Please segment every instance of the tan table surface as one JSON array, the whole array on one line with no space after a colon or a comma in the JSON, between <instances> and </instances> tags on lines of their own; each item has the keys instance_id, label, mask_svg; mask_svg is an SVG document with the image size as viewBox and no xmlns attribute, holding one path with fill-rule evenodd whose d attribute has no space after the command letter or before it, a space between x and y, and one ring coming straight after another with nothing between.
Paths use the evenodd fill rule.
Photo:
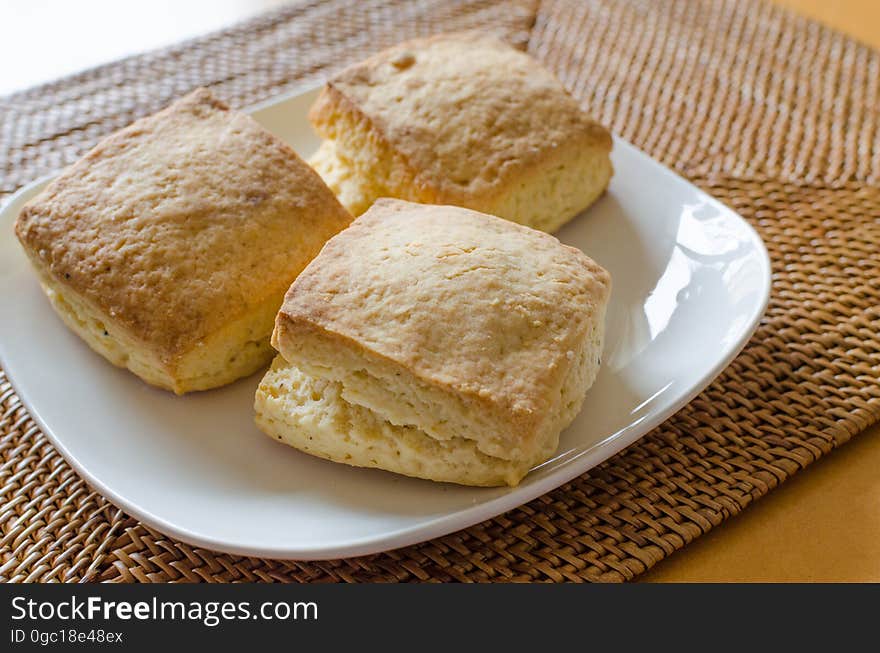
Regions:
<instances>
[{"instance_id":1,"label":"tan table surface","mask_svg":"<svg viewBox=\"0 0 880 653\"><path fill-rule=\"evenodd\" d=\"M650 581L880 581L880 457L880 427L875 427L809 468L736 517L658 565L642 579ZM17 26L0 44L0 59L17 63L0 71L0 94L69 74L84 68L215 29L284 2L280 0L164 0L119 3L114 0L82 0L74 4L63 0L9 0L0 6L0 21ZM880 49L880 0L778 0L783 4L823 21ZM50 36L55 47L45 50L46 27L59 26ZM78 30L65 29L74 20ZM59 60L57 52L69 53Z\"/></svg>"}]
</instances>

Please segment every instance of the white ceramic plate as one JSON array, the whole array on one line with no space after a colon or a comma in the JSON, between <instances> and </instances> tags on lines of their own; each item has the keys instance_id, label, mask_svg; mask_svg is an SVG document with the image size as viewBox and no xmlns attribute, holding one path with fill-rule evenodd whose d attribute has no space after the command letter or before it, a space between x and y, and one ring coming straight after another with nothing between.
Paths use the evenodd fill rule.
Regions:
<instances>
[{"instance_id":1,"label":"white ceramic plate","mask_svg":"<svg viewBox=\"0 0 880 653\"><path fill-rule=\"evenodd\" d=\"M191 544L241 554L279 558L320 559L360 555L399 547L458 530L518 506L589 470L655 427L688 402L724 368L748 340L765 308L770 288L770 263L760 238L741 217L618 138L612 155L616 172L607 195L557 234L565 242L580 248L612 272L613 288L602 369L576 421L563 433L558 455L529 474L518 488L476 489L405 478L381 471L358 469L313 458L262 435L252 423L252 402L259 374L219 390L180 397L149 387L128 372L113 367L67 330L53 312L13 235L13 222L23 203L39 191L46 181L30 185L8 201L0 216L0 360L24 403L62 454L96 489L146 524ZM277 99L254 109L254 117L305 156L319 145L305 117L316 91Z\"/></svg>"}]
</instances>

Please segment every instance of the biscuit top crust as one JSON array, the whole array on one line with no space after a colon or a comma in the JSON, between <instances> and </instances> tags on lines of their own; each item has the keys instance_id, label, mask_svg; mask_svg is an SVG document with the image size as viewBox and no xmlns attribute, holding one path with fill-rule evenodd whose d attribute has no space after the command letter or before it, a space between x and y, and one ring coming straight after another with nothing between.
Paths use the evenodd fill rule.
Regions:
<instances>
[{"instance_id":1,"label":"biscuit top crust","mask_svg":"<svg viewBox=\"0 0 880 653\"><path fill-rule=\"evenodd\" d=\"M415 174L417 185L432 189L439 202L455 203L477 196L485 197L500 193L520 175L559 153L561 148L602 147L611 150L611 136L606 129L588 117L553 74L528 55L490 35L475 31L407 41L343 70L328 83L309 116L324 137L335 137L327 132L334 112L349 111L366 118L382 140L404 157Z\"/></svg>"},{"instance_id":2,"label":"biscuit top crust","mask_svg":"<svg viewBox=\"0 0 880 653\"><path fill-rule=\"evenodd\" d=\"M542 415L555 406L563 378L597 311L608 299L611 285L608 273L579 250L560 243L555 237L496 217L458 207L417 204L382 198L343 232L332 238L292 285L279 314L273 343L282 353L299 351L299 334L315 334L393 362L428 384L495 406L515 420L531 415Z\"/></svg>"},{"instance_id":3,"label":"biscuit top crust","mask_svg":"<svg viewBox=\"0 0 880 653\"><path fill-rule=\"evenodd\" d=\"M246 115L230 109L201 88L154 115L140 120L104 140L24 207L16 224L16 233L35 264L62 286L85 297L167 361L188 351L206 337L275 294L281 296L292 279L319 250L325 240L346 226L352 219L315 172L293 150Z\"/></svg>"}]
</instances>

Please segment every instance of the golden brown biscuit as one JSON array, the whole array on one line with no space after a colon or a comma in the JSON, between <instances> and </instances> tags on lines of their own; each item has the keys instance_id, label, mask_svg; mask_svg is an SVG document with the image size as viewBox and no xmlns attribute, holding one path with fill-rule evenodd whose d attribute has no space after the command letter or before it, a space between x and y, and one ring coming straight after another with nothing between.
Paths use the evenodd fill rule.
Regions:
<instances>
[{"instance_id":1,"label":"golden brown biscuit","mask_svg":"<svg viewBox=\"0 0 880 653\"><path fill-rule=\"evenodd\" d=\"M572 421L598 371L610 284L609 274L580 251L562 244L551 235L459 207L419 205L397 200L382 200L330 241L290 287L277 319L272 343L281 354L261 384L256 396L257 424L268 434L309 453L352 465L376 467L418 477L475 485L517 484L532 466L547 459L557 447L559 432Z\"/></svg>"},{"instance_id":2,"label":"golden brown biscuit","mask_svg":"<svg viewBox=\"0 0 880 653\"><path fill-rule=\"evenodd\" d=\"M354 215L362 213L379 197L393 197L424 203L451 204L475 209L547 231L554 231L588 206L605 190L613 172L609 156L613 140L607 130L589 118L553 75L529 56L491 36L471 32L407 41L344 70L327 83L310 112L311 122L325 141L310 162Z\"/></svg>"},{"instance_id":3,"label":"golden brown biscuit","mask_svg":"<svg viewBox=\"0 0 880 653\"><path fill-rule=\"evenodd\" d=\"M321 180L293 150L246 115L232 110L201 88L153 116L138 121L104 140L24 207L15 226L17 235L38 272L49 299L66 324L115 365L126 367L150 383L180 393L219 386L256 371L272 357L268 339L286 288L326 242L352 219Z\"/></svg>"}]
</instances>

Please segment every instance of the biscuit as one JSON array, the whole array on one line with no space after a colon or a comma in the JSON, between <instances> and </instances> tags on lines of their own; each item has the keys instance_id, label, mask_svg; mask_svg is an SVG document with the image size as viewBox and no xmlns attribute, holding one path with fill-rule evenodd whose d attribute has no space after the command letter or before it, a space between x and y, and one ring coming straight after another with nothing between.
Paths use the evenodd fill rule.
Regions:
<instances>
[{"instance_id":1,"label":"biscuit","mask_svg":"<svg viewBox=\"0 0 880 653\"><path fill-rule=\"evenodd\" d=\"M610 282L608 273L579 250L563 245L551 235L460 207L423 205L388 199L382 200L330 241L290 287L276 321L272 344L281 353L258 388L256 399L257 424L269 435L312 454L351 465L380 468L412 476L471 485L516 485L533 466L548 459L558 446L559 432L573 420L599 368Z\"/></svg>"},{"instance_id":2,"label":"biscuit","mask_svg":"<svg viewBox=\"0 0 880 653\"><path fill-rule=\"evenodd\" d=\"M156 114L136 122L101 142L24 207L14 228L55 310L70 328L113 364L127 368L149 383L179 393L216 387L253 373L272 359L269 341L275 315L290 284L330 237L348 225L352 218L318 176L292 149L244 114L231 110L201 88Z\"/></svg>"},{"instance_id":3,"label":"biscuit","mask_svg":"<svg viewBox=\"0 0 880 653\"><path fill-rule=\"evenodd\" d=\"M310 111L310 121L324 141L309 161L354 215L364 212L378 197L392 197L423 203L456 205L492 214L545 231L554 231L598 199L607 186L613 172L609 155L613 140L606 129L591 119L551 73L529 56L491 36L470 32L408 41L343 70L326 84Z\"/></svg>"}]
</instances>

